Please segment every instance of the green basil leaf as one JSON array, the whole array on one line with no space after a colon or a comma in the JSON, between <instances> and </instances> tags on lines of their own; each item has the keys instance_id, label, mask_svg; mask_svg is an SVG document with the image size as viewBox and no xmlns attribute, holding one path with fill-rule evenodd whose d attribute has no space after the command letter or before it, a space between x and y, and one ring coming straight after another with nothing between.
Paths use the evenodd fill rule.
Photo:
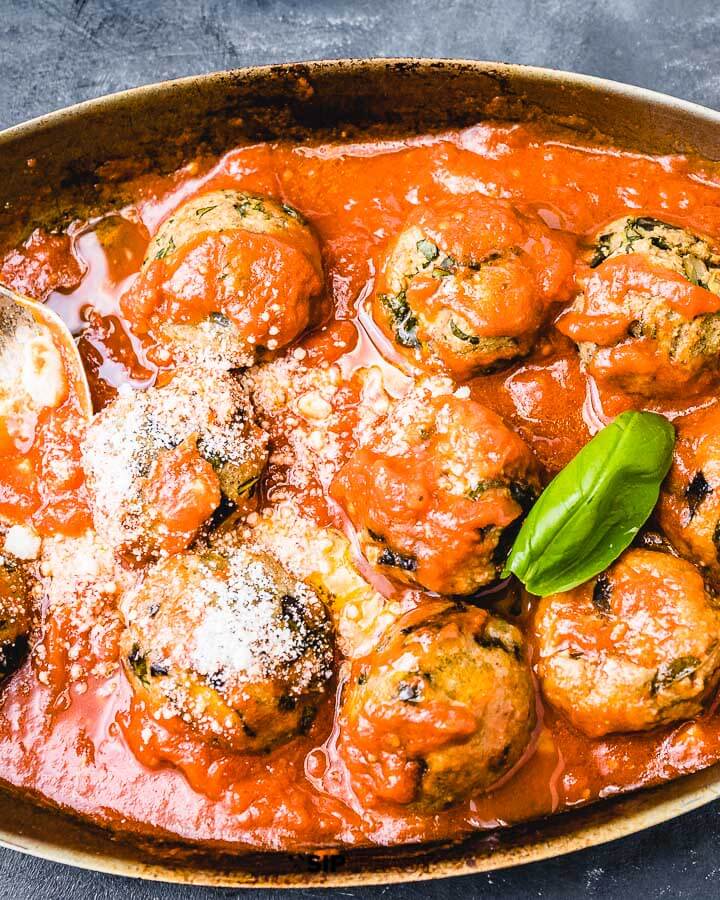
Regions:
<instances>
[{"instance_id":1,"label":"green basil leaf","mask_svg":"<svg viewBox=\"0 0 720 900\"><path fill-rule=\"evenodd\" d=\"M652 511L657 501L661 484L671 464L675 433L673 425L663 416L648 412L631 411L622 414L596 435L550 483L525 519L508 558L503 575L515 574L531 593L542 596L571 589L600 573L629 545Z\"/></svg>"}]
</instances>

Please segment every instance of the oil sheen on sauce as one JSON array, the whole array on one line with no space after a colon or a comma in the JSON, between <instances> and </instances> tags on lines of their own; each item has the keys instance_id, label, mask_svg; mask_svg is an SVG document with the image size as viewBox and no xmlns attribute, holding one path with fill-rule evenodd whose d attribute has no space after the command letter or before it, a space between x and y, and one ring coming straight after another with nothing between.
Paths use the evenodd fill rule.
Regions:
<instances>
[{"instance_id":1,"label":"oil sheen on sauce","mask_svg":"<svg viewBox=\"0 0 720 900\"><path fill-rule=\"evenodd\" d=\"M720 758L720 719L711 708L701 719L647 733L591 740L576 732L538 698L540 724L535 742L521 764L492 791L440 814L422 816L389 804L367 810L352 788L335 749L334 697L330 697L308 735L261 757L233 756L199 742L181 725L152 724L138 712L122 672L99 664L116 654L117 622L110 614L85 631L79 654L74 620L60 617L45 622L43 669L30 662L4 688L0 710L0 779L112 828L225 844L280 848L433 840L537 817L702 768ZM7 253L0 269L1 280L49 304L76 334L97 409L111 400L124 382L142 389L159 374L140 339L132 335L119 310L119 300L139 270L151 234L176 205L203 189L234 187L278 197L299 209L313 225L322 243L327 287L325 322L301 340L311 365L337 360L348 379L359 366L379 365L390 393L407 385L407 368L375 328L366 309L384 246L416 205L470 192L517 200L534 208L547 224L582 239L605 223L635 210L666 217L700 232L720 234L720 182L683 157L651 158L600 147L569 145L524 126L481 125L461 132L402 141L316 146L258 145L235 148L219 160L199 158L169 177L141 176L131 186L135 204L71 226L67 235L33 234L22 247ZM528 442L550 475L559 470L606 420L634 404L630 397L603 392L583 375L574 345L550 327L531 356L501 372L470 381L471 395L496 411ZM31 484L23 513L43 505L36 523L43 533L80 531L86 522L84 490L77 479L58 491L56 516L50 492L38 500ZM314 496L305 505L322 525L338 513ZM53 438L58 451L77 458L77 440L61 431ZM684 407L667 403L653 407L672 415L713 401L701 394ZM70 678L73 665L85 673L82 679Z\"/></svg>"}]
</instances>

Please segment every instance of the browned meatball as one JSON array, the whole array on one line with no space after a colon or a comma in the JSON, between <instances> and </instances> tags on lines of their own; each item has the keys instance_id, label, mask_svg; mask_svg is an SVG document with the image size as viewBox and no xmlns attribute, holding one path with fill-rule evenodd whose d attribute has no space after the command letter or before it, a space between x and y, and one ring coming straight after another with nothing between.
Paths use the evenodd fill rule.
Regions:
<instances>
[{"instance_id":1,"label":"browned meatball","mask_svg":"<svg viewBox=\"0 0 720 900\"><path fill-rule=\"evenodd\" d=\"M335 477L330 494L344 507L359 535L366 558L389 575L442 594L467 595L496 580L523 517L540 491L538 467L530 449L496 414L471 399L417 389L394 408L364 445L356 450Z\"/></svg>"},{"instance_id":2,"label":"browned meatball","mask_svg":"<svg viewBox=\"0 0 720 900\"><path fill-rule=\"evenodd\" d=\"M699 714L703 701L717 681L720 658L720 615L695 566L665 553L631 548L604 574L570 591L546 597L540 601L535 618L535 631L538 648L537 669L546 698L564 713L575 727L594 738L608 733L639 731Z\"/></svg>"},{"instance_id":3,"label":"browned meatball","mask_svg":"<svg viewBox=\"0 0 720 900\"><path fill-rule=\"evenodd\" d=\"M132 685L159 716L181 716L190 727L211 742L241 752L262 752L308 730L332 672L333 648L331 625L323 604L313 591L287 574L269 554L229 543L221 547L201 552L179 554L151 569L140 586L121 601L127 629L123 642L123 656Z\"/></svg>"},{"instance_id":4,"label":"browned meatball","mask_svg":"<svg viewBox=\"0 0 720 900\"><path fill-rule=\"evenodd\" d=\"M92 501L94 523L99 534L127 565L135 565L186 548L224 500L227 504L238 504L250 491L263 470L267 456L267 435L254 423L252 405L242 385L230 373L205 373L182 369L165 386L131 393L118 398L98 415L88 429L82 445L83 464Z\"/></svg>"},{"instance_id":5,"label":"browned meatball","mask_svg":"<svg viewBox=\"0 0 720 900\"><path fill-rule=\"evenodd\" d=\"M138 334L149 334L178 361L228 368L250 365L262 352L283 347L305 329L311 320L315 301L322 288L323 278L319 246L304 218L292 207L269 198L234 190L213 190L187 201L163 223L149 246L141 274L121 302L122 310Z\"/></svg>"},{"instance_id":6,"label":"browned meatball","mask_svg":"<svg viewBox=\"0 0 720 900\"><path fill-rule=\"evenodd\" d=\"M520 211L506 202L472 194L415 209L391 245L382 267L373 306L374 318L386 333L405 352L431 369L441 368L461 377L495 368L530 352L551 301L566 299L573 259L565 243L534 214Z\"/></svg>"},{"instance_id":7,"label":"browned meatball","mask_svg":"<svg viewBox=\"0 0 720 900\"><path fill-rule=\"evenodd\" d=\"M520 632L513 626L477 607L434 601L409 613L391 627L375 653L354 665L343 695L341 747L358 789L367 789L380 799L412 805L423 811L438 811L491 786L517 763L530 742L535 723L535 694Z\"/></svg>"},{"instance_id":8,"label":"browned meatball","mask_svg":"<svg viewBox=\"0 0 720 900\"><path fill-rule=\"evenodd\" d=\"M677 435L672 466L660 496L659 521L666 535L680 552L705 568L707 575L716 583L720 583L720 406L715 405L709 408L675 420Z\"/></svg>"},{"instance_id":9,"label":"browned meatball","mask_svg":"<svg viewBox=\"0 0 720 900\"><path fill-rule=\"evenodd\" d=\"M582 291L558 323L559 329L577 341L587 372L632 394L647 396L672 393L703 385L716 376L720 365L720 255L708 239L648 216L623 217L605 228L597 237L586 258L587 267L580 274Z\"/></svg>"}]
</instances>

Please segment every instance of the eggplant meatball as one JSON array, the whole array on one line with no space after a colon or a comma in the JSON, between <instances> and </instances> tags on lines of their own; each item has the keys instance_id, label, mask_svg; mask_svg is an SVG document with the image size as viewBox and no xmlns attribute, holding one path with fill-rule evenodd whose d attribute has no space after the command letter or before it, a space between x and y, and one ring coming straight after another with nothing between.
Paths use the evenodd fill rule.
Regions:
<instances>
[{"instance_id":1,"label":"eggplant meatball","mask_svg":"<svg viewBox=\"0 0 720 900\"><path fill-rule=\"evenodd\" d=\"M709 240L684 229L647 216L623 218L611 224L598 235L586 259L588 266L581 277L582 291L558 323L559 329L576 341L588 373L633 394L650 396L705 384L718 373L720 358L720 255Z\"/></svg>"},{"instance_id":2,"label":"eggplant meatball","mask_svg":"<svg viewBox=\"0 0 720 900\"><path fill-rule=\"evenodd\" d=\"M315 299L322 289L323 277L319 245L302 216L292 207L269 198L231 189L208 192L185 203L163 223L151 242L139 277L121 302L121 309L138 334L148 334L180 362L197 362L230 368L250 365L259 353L284 347L309 325Z\"/></svg>"},{"instance_id":3,"label":"eggplant meatball","mask_svg":"<svg viewBox=\"0 0 720 900\"><path fill-rule=\"evenodd\" d=\"M244 387L230 374L193 373L190 369L181 369L166 386L122 395L103 410L89 426L82 445L82 460L91 499L94 523L98 533L116 552L123 562L131 566L186 548L222 502L227 510L243 502L262 472L267 458L267 435L253 422L253 409Z\"/></svg>"},{"instance_id":4,"label":"eggplant meatball","mask_svg":"<svg viewBox=\"0 0 720 900\"><path fill-rule=\"evenodd\" d=\"M356 449L331 482L331 495L341 504L358 532L363 552L371 563L392 577L446 595L467 595L496 580L520 523L541 490L538 467L530 448L493 412L470 399L418 389L395 406L387 417L376 426L368 442Z\"/></svg>"},{"instance_id":5,"label":"eggplant meatball","mask_svg":"<svg viewBox=\"0 0 720 900\"><path fill-rule=\"evenodd\" d=\"M720 614L697 569L687 561L657 551L631 549L603 574L570 591L542 598L536 611L537 669L545 696L581 731L593 738L610 733L641 731L696 715L701 711L704 699L716 684L720 662Z\"/></svg>"},{"instance_id":6,"label":"eggplant meatball","mask_svg":"<svg viewBox=\"0 0 720 900\"><path fill-rule=\"evenodd\" d=\"M26 638L31 626L32 613L29 582L20 564L5 552L0 558L0 678L7 674L14 667L27 645Z\"/></svg>"},{"instance_id":7,"label":"eggplant meatball","mask_svg":"<svg viewBox=\"0 0 720 900\"><path fill-rule=\"evenodd\" d=\"M378 798L412 805L422 812L438 811L492 786L519 761L530 741L535 725L535 696L531 674L525 658L521 634L515 627L477 607L433 601L396 621L374 654L355 664L343 694L341 726L349 741L342 744L351 774L368 783Z\"/></svg>"},{"instance_id":8,"label":"eggplant meatball","mask_svg":"<svg viewBox=\"0 0 720 900\"><path fill-rule=\"evenodd\" d=\"M160 718L179 716L207 741L240 752L262 752L305 732L312 724L317 706L332 672L333 650L331 626L324 605L312 590L291 577L269 554L230 543L221 548L179 554L151 568L141 585L123 599L121 606L127 625L122 647L127 674L136 692Z\"/></svg>"},{"instance_id":9,"label":"eggplant meatball","mask_svg":"<svg viewBox=\"0 0 720 900\"><path fill-rule=\"evenodd\" d=\"M473 194L416 209L390 247L382 268L373 308L373 316L389 338L430 369L440 368L462 377L497 368L531 351L551 301L565 299L573 262L568 247L535 215L521 212L508 203Z\"/></svg>"},{"instance_id":10,"label":"eggplant meatball","mask_svg":"<svg viewBox=\"0 0 720 900\"><path fill-rule=\"evenodd\" d=\"M713 582L720 585L720 406L716 405L675 420L677 433L673 463L660 496L659 521L664 532L678 551L703 567Z\"/></svg>"}]
</instances>

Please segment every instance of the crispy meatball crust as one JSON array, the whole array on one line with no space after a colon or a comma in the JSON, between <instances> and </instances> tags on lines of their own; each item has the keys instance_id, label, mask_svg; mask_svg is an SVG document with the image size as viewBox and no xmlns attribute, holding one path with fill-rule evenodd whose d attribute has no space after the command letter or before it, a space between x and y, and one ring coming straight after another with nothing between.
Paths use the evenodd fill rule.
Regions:
<instances>
[{"instance_id":1,"label":"crispy meatball crust","mask_svg":"<svg viewBox=\"0 0 720 900\"><path fill-rule=\"evenodd\" d=\"M697 569L690 563L665 553L631 548L607 572L570 591L542 598L535 615L535 633L538 650L536 670L546 697L579 730L593 738L610 733L641 731L675 721L687 719L701 712L704 699L717 681L720 658L720 614Z\"/></svg>"},{"instance_id":2,"label":"crispy meatball crust","mask_svg":"<svg viewBox=\"0 0 720 900\"><path fill-rule=\"evenodd\" d=\"M199 195L184 204L162 224L150 244L138 280L120 302L123 312L138 333L148 333L178 361L229 367L249 366L259 355L285 346L307 327L312 317L314 301L322 289L323 277L319 245L305 220L293 207L266 197L235 190L216 190Z\"/></svg>"},{"instance_id":3,"label":"crispy meatball crust","mask_svg":"<svg viewBox=\"0 0 720 900\"><path fill-rule=\"evenodd\" d=\"M621 218L599 233L585 260L587 267L580 279L583 288L568 311L558 320L558 328L577 342L587 372L630 393L648 397L706 384L717 375L720 359L720 256L709 240L684 229L647 216Z\"/></svg>"},{"instance_id":4,"label":"crispy meatball crust","mask_svg":"<svg viewBox=\"0 0 720 900\"><path fill-rule=\"evenodd\" d=\"M136 693L161 717L179 716L206 740L238 752L264 752L308 730L332 672L333 648L331 625L325 607L315 593L292 577L268 554L232 543L211 550L178 554L152 568L139 587L124 598L121 605L127 626L122 646L125 669Z\"/></svg>"},{"instance_id":5,"label":"crispy meatball crust","mask_svg":"<svg viewBox=\"0 0 720 900\"><path fill-rule=\"evenodd\" d=\"M500 367L531 351L551 301L565 299L572 263L568 248L537 216L519 211L508 203L472 194L417 209L389 248L381 272L372 314L385 333L405 352L432 370L442 369L462 378Z\"/></svg>"},{"instance_id":6,"label":"crispy meatball crust","mask_svg":"<svg viewBox=\"0 0 720 900\"><path fill-rule=\"evenodd\" d=\"M232 374L197 372L183 368L164 386L121 396L104 409L89 426L82 445L83 465L91 497L95 529L127 565L134 566L187 547L223 500L229 508L242 502L261 474L267 458L267 436L253 421L254 412L245 388Z\"/></svg>"},{"instance_id":7,"label":"crispy meatball crust","mask_svg":"<svg viewBox=\"0 0 720 900\"><path fill-rule=\"evenodd\" d=\"M660 526L677 550L704 568L708 576L716 585L720 583L720 406L716 405L675 420L677 435L674 451L673 463L660 496L658 511Z\"/></svg>"},{"instance_id":8,"label":"crispy meatball crust","mask_svg":"<svg viewBox=\"0 0 720 900\"><path fill-rule=\"evenodd\" d=\"M29 581L20 564L7 553L0 555L0 679L10 672L14 667L26 646L26 637L32 625L32 610Z\"/></svg>"},{"instance_id":9,"label":"crispy meatball crust","mask_svg":"<svg viewBox=\"0 0 720 900\"><path fill-rule=\"evenodd\" d=\"M451 394L434 395L421 387L397 404L364 445L356 449L331 484L331 495L342 505L357 531L367 560L389 576L446 595L468 595L497 580L509 548L525 514L541 491L538 466L530 449L495 413L470 399L460 399Z\"/></svg>"},{"instance_id":10,"label":"crispy meatball crust","mask_svg":"<svg viewBox=\"0 0 720 900\"><path fill-rule=\"evenodd\" d=\"M392 626L375 654L355 664L344 690L341 722L351 739L346 748L350 771L368 779L378 798L411 805L423 812L439 811L493 785L518 762L530 742L535 724L535 693L519 630L481 608L432 600L423 607L410 612Z\"/></svg>"}]
</instances>

